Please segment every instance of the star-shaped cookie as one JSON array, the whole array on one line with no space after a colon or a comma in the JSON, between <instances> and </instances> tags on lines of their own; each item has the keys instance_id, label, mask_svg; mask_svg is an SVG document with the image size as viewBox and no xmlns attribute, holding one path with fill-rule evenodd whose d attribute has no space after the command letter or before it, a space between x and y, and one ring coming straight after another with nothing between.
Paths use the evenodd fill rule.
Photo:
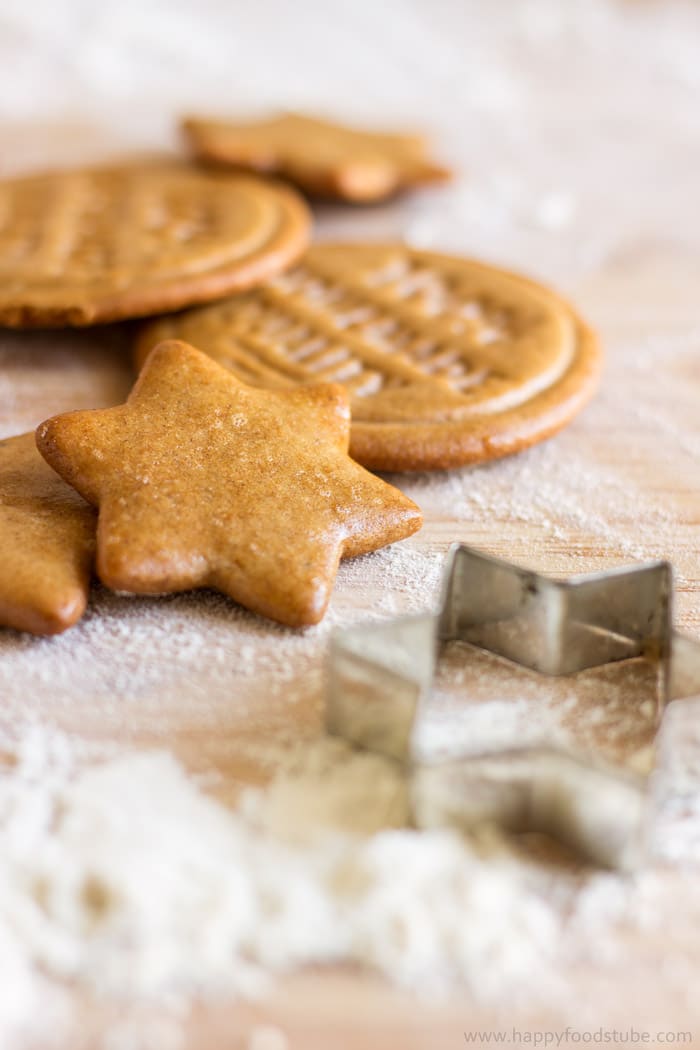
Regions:
<instances>
[{"instance_id":1,"label":"star-shaped cookie","mask_svg":"<svg viewBox=\"0 0 700 1050\"><path fill-rule=\"evenodd\" d=\"M335 385L311 386L279 391L259 390L244 385L227 370L184 342L170 341L155 347L126 403L113 409L74 412L49 419L37 429L37 445L50 464L89 501L99 507L96 571L106 585L119 591L152 594L209 586L226 593L245 607L291 626L317 623L325 613L340 557L363 554L412 534L421 526L421 513L414 503L395 488L366 471L348 457L349 411L346 391Z\"/></svg>"},{"instance_id":2,"label":"star-shaped cookie","mask_svg":"<svg viewBox=\"0 0 700 1050\"><path fill-rule=\"evenodd\" d=\"M205 161L259 172L274 173L286 178L312 196L366 203L382 200L402 190L428 183L447 180L450 176L449 170L428 160L426 141L419 135L379 133L360 130L293 113L287 113L261 122L245 124L193 117L182 120L182 130L196 157Z\"/></svg>"},{"instance_id":3,"label":"star-shaped cookie","mask_svg":"<svg viewBox=\"0 0 700 1050\"><path fill-rule=\"evenodd\" d=\"M95 511L47 465L37 451L33 432L0 441L0 624L36 634L56 634L73 625L82 616L87 603L95 540Z\"/></svg>"}]
</instances>

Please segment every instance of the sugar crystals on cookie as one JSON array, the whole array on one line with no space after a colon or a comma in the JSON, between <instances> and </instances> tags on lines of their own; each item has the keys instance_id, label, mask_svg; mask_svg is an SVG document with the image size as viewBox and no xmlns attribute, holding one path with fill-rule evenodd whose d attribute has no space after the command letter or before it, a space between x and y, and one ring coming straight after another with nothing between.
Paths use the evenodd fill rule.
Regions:
<instances>
[{"instance_id":1,"label":"sugar crystals on cookie","mask_svg":"<svg viewBox=\"0 0 700 1050\"><path fill-rule=\"evenodd\" d=\"M54 469L98 509L97 573L105 584L118 591L151 594L212 586L250 609L291 626L318 623L326 610L340 558L366 553L414 533L422 523L420 509L397 489L364 470L348 456L349 414L347 392L335 385L304 386L288 390L264 391L246 386L229 371L186 343L172 341L159 345L150 356L126 404L111 409L74 412L52 418L37 428L38 447Z\"/></svg>"}]
</instances>

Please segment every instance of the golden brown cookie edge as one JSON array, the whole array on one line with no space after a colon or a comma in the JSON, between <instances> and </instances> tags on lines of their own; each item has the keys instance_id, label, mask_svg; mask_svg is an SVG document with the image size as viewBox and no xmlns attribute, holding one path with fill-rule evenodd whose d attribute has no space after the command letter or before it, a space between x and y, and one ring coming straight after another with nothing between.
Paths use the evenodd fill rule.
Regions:
<instances>
[{"instance_id":1,"label":"golden brown cookie edge","mask_svg":"<svg viewBox=\"0 0 700 1050\"><path fill-rule=\"evenodd\" d=\"M228 591L218 587L235 602L250 611L288 627L299 628L315 625L323 619L333 592L338 563L345 558L355 557L388 546L412 535L422 527L423 519L421 508L397 487L380 481L355 463L353 469L365 472L375 484L382 484L401 498L403 514L397 510L392 523L386 522L383 530L367 533L363 538L349 537L339 549L337 560L324 599L310 603L289 603L281 610L279 599L275 604L267 592L243 603ZM100 414L117 413L136 398L144 379L142 370L124 403L109 409L82 410L54 415L40 424L36 432L37 447L49 465L71 486L100 510L101 501L85 476L66 451L66 429ZM107 552L103 537L104 517L98 512L96 571L103 584L116 592L147 596L176 593L217 585L213 583L196 583L178 578L159 578L157 584L137 580L127 562L123 566L119 561L124 552ZM180 339L164 339L147 355L176 351L194 351L208 370L222 373L242 387L252 389L224 366L190 344ZM316 390L334 391L346 405L348 397L346 388L339 384L316 383Z\"/></svg>"},{"instance_id":2,"label":"golden brown cookie edge","mask_svg":"<svg viewBox=\"0 0 700 1050\"><path fill-rule=\"evenodd\" d=\"M9 589L0 588L0 628L8 628L38 636L52 636L62 633L79 622L87 609L94 559L94 541L86 544L78 568L76 582L65 586L56 593L49 595L47 591L41 590L35 595L33 605L17 600L17 595L12 596ZM37 457L43 459L36 448L34 431L28 431L2 440L16 441L23 440L35 448ZM60 478L44 460L43 468L55 474L56 483L64 484ZM81 499L75 493L76 500Z\"/></svg>"},{"instance_id":3,"label":"golden brown cookie edge","mask_svg":"<svg viewBox=\"0 0 700 1050\"><path fill-rule=\"evenodd\" d=\"M372 205L428 185L449 182L454 178L454 171L448 166L426 159L408 176L397 168L384 180L356 178L362 167L361 162L325 169L285 164L261 155L256 159L228 149L210 129L212 121L207 118L189 115L180 118L179 129L186 146L194 160L201 164L215 169L275 176L289 182L313 199L360 205ZM422 136L410 136L422 141Z\"/></svg>"},{"instance_id":4,"label":"golden brown cookie edge","mask_svg":"<svg viewBox=\"0 0 700 1050\"><path fill-rule=\"evenodd\" d=\"M475 416L460 422L425 424L354 424L351 430L350 454L370 470L410 472L451 469L484 463L522 451L553 436L568 425L593 396L598 386L602 360L598 339L589 327L574 315L578 339L575 362L558 382L530 401L507 412L492 416Z\"/></svg>"},{"instance_id":5,"label":"golden brown cookie edge","mask_svg":"<svg viewBox=\"0 0 700 1050\"><path fill-rule=\"evenodd\" d=\"M57 327L84 327L158 315L204 304L237 292L246 290L275 276L292 265L301 257L311 241L312 215L303 198L292 186L274 179L260 179L262 183L279 197L285 209L285 224L268 246L255 253L243 263L239 260L205 273L170 279L161 285L139 288L133 285L124 291L95 298L91 303L69 302L65 304L40 306L18 299L17 304L0 306L0 327L20 330ZM174 163L168 166L191 170L191 165ZM59 176L67 172L58 170L39 174ZM246 174L246 179L256 179L255 174ZM98 168L87 168L80 171L102 170Z\"/></svg>"},{"instance_id":6,"label":"golden brown cookie edge","mask_svg":"<svg viewBox=\"0 0 700 1050\"><path fill-rule=\"evenodd\" d=\"M500 415L476 416L457 422L426 424L351 423L350 455L360 464L371 470L394 472L414 472L451 469L486 462L519 452L554 435L566 426L590 400L597 389L602 365L602 354L598 338L567 301L546 285L508 269L494 267L498 272L540 292L544 290L566 308L576 327L577 343L575 360L556 383L528 402ZM136 336L133 351L134 366L139 371L156 341L177 337L177 315L154 319L140 328ZM450 256L440 253L408 248L424 257L439 260L458 258L462 262L482 267L491 265L472 258ZM383 242L376 242L378 250L388 246ZM339 246L337 242L328 242L329 246Z\"/></svg>"}]
</instances>

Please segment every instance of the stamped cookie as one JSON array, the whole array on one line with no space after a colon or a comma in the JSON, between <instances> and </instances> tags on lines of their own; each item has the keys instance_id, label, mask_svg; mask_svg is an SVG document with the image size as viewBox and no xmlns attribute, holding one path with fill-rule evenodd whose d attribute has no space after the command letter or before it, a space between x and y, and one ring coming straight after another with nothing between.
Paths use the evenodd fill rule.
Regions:
<instances>
[{"instance_id":1,"label":"stamped cookie","mask_svg":"<svg viewBox=\"0 0 700 1050\"><path fill-rule=\"evenodd\" d=\"M342 383L350 393L352 414L351 456L369 468L383 470L412 470L449 468L496 458L522 449L555 433L586 403L596 386L600 361L596 338L565 301L535 282L476 261L410 249L406 246L344 243L314 245L295 268L249 293L150 324L141 334L136 352L137 363L163 338L182 338L198 346L249 384L277 389L315 382Z\"/></svg>"},{"instance_id":2,"label":"stamped cookie","mask_svg":"<svg viewBox=\"0 0 700 1050\"><path fill-rule=\"evenodd\" d=\"M354 463L348 455L349 415L347 395L341 386L325 385L268 392L250 388L205 355L182 342L168 342L153 350L126 404L112 409L71 413L48 420L36 431L39 449L53 467L88 500L99 507L97 570L105 585L121 591L152 594L209 586L224 592L249 609L293 626L317 623L325 613L340 557L363 554L414 533L421 525L421 512L407 496Z\"/></svg>"},{"instance_id":3,"label":"stamped cookie","mask_svg":"<svg viewBox=\"0 0 700 1050\"><path fill-rule=\"evenodd\" d=\"M261 122L240 123L192 117L182 121L182 129L195 156L204 161L254 171L279 174L294 183L309 195L360 203L367 203L382 200L400 191L450 178L449 170L428 160L426 140L418 135L378 133L360 130L292 113L287 113Z\"/></svg>"},{"instance_id":4,"label":"stamped cookie","mask_svg":"<svg viewBox=\"0 0 700 1050\"><path fill-rule=\"evenodd\" d=\"M68 171L0 181L0 325L15 327L84 325L157 313L211 300L251 286L280 272L300 255L308 241L310 222L307 206L292 189L250 176L205 172L174 162L151 162L107 168Z\"/></svg>"},{"instance_id":5,"label":"stamped cookie","mask_svg":"<svg viewBox=\"0 0 700 1050\"><path fill-rule=\"evenodd\" d=\"M73 625L82 616L87 603L95 540L95 511L47 465L37 450L33 432L0 441L0 624L36 634L56 634Z\"/></svg>"}]
</instances>

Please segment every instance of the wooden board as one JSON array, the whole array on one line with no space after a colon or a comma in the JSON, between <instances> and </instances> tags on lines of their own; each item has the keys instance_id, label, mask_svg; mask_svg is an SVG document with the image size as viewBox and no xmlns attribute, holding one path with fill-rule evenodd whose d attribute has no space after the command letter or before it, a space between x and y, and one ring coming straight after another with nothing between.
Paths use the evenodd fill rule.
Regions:
<instances>
[{"instance_id":1,"label":"wooden board","mask_svg":"<svg viewBox=\"0 0 700 1050\"><path fill-rule=\"evenodd\" d=\"M607 364L599 396L572 426L547 444L501 464L443 475L396 479L425 510L426 527L406 545L406 561L386 558L342 568L330 616L336 622L424 607L433 601L436 559L457 539L549 572L569 574L659 557L672 559L677 571L677 622L700 637L700 241L696 181L700 161L697 95L679 57L687 51L699 17L683 5L593 5L601 21L581 13L576 61L571 61L571 39L555 4L539 3L531 24L517 17L513 26L478 4L446 5L429 18L432 5L407 4L402 22L384 24L397 43L383 65L375 42L365 44L362 25L374 25L375 11L365 2L355 22L345 15L343 46L317 29L330 50L294 97L301 101L332 100L348 114L375 118L383 77L400 77L404 62L414 60L419 87L386 88L386 119L416 117L434 124L444 152L466 171L456 187L366 212L320 209L318 236L407 236L427 246L477 254L542 275L565 290L602 335ZM321 727L323 634L315 645L285 648L285 673L260 655L256 634L253 673L241 678L207 671L206 631L233 630L233 647L250 643L247 625L187 597L172 605L178 623L196 623L204 648L169 666L172 650L157 642L150 601L137 613L128 601L97 592L91 629L49 643L33 643L7 632L0 637L0 667L12 668L12 699L1 718L15 718L20 679L23 713L86 736L139 747L166 746L193 771L219 773L218 795L232 801L243 784L263 781L270 772L255 760L255 743L313 733ZM526 1005L478 1004L461 995L443 1004L423 1004L364 974L333 972L290 976L262 1002L200 1005L187 1021L183 1050L231 1050L251 1046L250 1035L262 1023L280 1028L290 1048L417 1048L462 1046L465 1030L562 1030L579 1015L569 1005L534 1014ZM0 434L20 433L56 411L117 403L130 386L129 331L106 329L90 333L0 334ZM169 110L220 101L219 88L189 60L154 88L149 113L106 129L121 96L98 79L95 110L87 114L72 79L63 87L61 119L46 119L51 93L42 79L36 113L0 128L0 163L4 170L118 152L121 147L170 144ZM674 943L636 933L617 968L582 967L568 975L595 1026L700 1030L700 1007L674 977ZM267 31L262 15L251 17L235 50L243 62L225 101L254 100L246 48L260 55ZM117 1012L77 997L71 1050L96 1046ZM134 636L93 626L99 616L115 621L143 617ZM37 62L44 46L55 71L60 55L35 28L27 31ZM351 48L366 47L367 82L342 57ZM94 37L76 67L94 76L99 47ZM203 31L209 48L228 20L210 4L213 23ZM63 645L76 657L73 675L54 678ZM279 99L298 68L289 63L274 77ZM110 53L133 73L134 61L117 39ZM146 655L158 665L149 679L135 671ZM479 74L465 72L471 93L458 84L470 54ZM415 582L419 565L426 565L426 592ZM655 17L663 47L653 54ZM327 27L328 16L319 4L316 14ZM149 82L141 65L136 83Z\"/></svg>"}]
</instances>

